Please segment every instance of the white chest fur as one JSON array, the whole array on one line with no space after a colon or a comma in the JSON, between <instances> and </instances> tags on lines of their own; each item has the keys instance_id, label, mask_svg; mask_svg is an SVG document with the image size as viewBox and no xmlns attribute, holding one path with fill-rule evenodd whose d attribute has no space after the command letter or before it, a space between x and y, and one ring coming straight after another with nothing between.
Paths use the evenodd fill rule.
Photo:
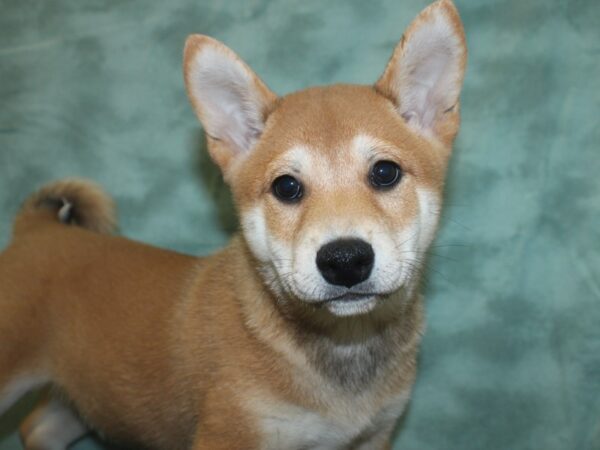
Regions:
<instances>
[{"instance_id":1,"label":"white chest fur","mask_svg":"<svg viewBox=\"0 0 600 450\"><path fill-rule=\"evenodd\" d=\"M361 401L356 402L353 409L352 402L343 401L338 405L338 414L334 411L326 416L315 411L287 403L277 402L262 403L259 414L263 438L262 450L345 450L351 448L361 448L370 449L369 442L380 441L383 433L388 434L391 430L404 409L410 395L406 393L391 400L376 410ZM357 447L353 445L359 439L365 447Z\"/></svg>"}]
</instances>

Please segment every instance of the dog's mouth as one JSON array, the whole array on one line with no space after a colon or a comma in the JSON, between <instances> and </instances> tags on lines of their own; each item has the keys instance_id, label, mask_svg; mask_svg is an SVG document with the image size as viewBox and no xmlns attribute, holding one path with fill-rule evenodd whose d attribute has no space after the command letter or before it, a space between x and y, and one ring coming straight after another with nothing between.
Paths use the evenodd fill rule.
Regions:
<instances>
[{"instance_id":1,"label":"dog's mouth","mask_svg":"<svg viewBox=\"0 0 600 450\"><path fill-rule=\"evenodd\" d=\"M327 309L336 316L346 316L364 314L372 311L380 300L390 295L386 293L368 292L346 292L346 293L322 300L318 304L319 307L323 307Z\"/></svg>"},{"instance_id":2,"label":"dog's mouth","mask_svg":"<svg viewBox=\"0 0 600 450\"><path fill-rule=\"evenodd\" d=\"M357 293L350 292L328 299L324 300L323 303L338 302L357 302L379 296L379 294L375 293Z\"/></svg>"},{"instance_id":3,"label":"dog's mouth","mask_svg":"<svg viewBox=\"0 0 600 450\"><path fill-rule=\"evenodd\" d=\"M392 293L388 292L370 292L372 291L364 292L349 291L338 295L323 299L323 300L318 303L325 304L332 302L345 302L349 303L354 302L358 302L369 299L384 299L388 297Z\"/></svg>"},{"instance_id":4,"label":"dog's mouth","mask_svg":"<svg viewBox=\"0 0 600 450\"><path fill-rule=\"evenodd\" d=\"M368 313L374 309L378 301L378 294L369 294L348 293L323 301L322 305L332 313L337 316L348 316Z\"/></svg>"}]
</instances>

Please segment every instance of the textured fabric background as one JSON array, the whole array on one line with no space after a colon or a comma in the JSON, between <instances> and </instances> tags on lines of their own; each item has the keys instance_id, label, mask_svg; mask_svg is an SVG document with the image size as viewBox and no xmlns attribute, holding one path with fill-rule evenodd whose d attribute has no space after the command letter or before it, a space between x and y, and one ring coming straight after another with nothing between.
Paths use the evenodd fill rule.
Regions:
<instances>
[{"instance_id":1,"label":"textured fabric background","mask_svg":"<svg viewBox=\"0 0 600 450\"><path fill-rule=\"evenodd\" d=\"M433 253L427 286L428 330L422 346L419 375L411 406L397 433L394 449L431 450L531 449L535 450L600 449L600 4L596 0L457 0L466 27L470 56L463 98L463 125L451 167L443 225ZM205 154L203 136L185 96L180 68L183 41L192 31L212 35L235 49L278 94L313 85L339 81L362 83L375 82L408 21L426 5L426 0L229 0L51 0L0 0L0 247L7 243L12 218L23 198L41 183L65 176L87 176L103 184L119 203L121 232L136 239L187 252L205 254L222 246L236 225L227 189ZM0 450L20 449L13 427L26 404L0 419ZM98 448L88 439L74 447L79 450Z\"/></svg>"}]
</instances>

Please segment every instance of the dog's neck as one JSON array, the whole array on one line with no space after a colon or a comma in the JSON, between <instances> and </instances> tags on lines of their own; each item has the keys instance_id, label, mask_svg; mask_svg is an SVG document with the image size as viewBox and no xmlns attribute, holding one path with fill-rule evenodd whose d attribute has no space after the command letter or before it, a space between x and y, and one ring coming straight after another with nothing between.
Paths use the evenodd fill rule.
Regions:
<instances>
[{"instance_id":1,"label":"dog's neck","mask_svg":"<svg viewBox=\"0 0 600 450\"><path fill-rule=\"evenodd\" d=\"M398 353L412 353L418 344L422 330L422 302L416 288L418 281L381 300L381 305L370 313L348 317L337 317L325 308L319 308L296 299L276 294L266 283L261 273L260 266L240 235L233 243L239 258L237 265L240 272L240 283L236 285L239 300L252 332L264 341L275 342L281 345L280 351L286 345L300 351L319 372L343 387L353 389L365 387L379 372L389 368L388 362L396 360Z\"/></svg>"},{"instance_id":2,"label":"dog's neck","mask_svg":"<svg viewBox=\"0 0 600 450\"><path fill-rule=\"evenodd\" d=\"M420 339L422 316L421 302L418 296L403 297L401 292L394 298L390 298L380 301L389 303L380 307L383 311L374 311L368 314L351 317L328 317L324 320L318 313L315 319L295 323L295 342L304 348L310 360L319 371L331 380L353 392L366 387L379 376L383 376L390 370L390 364L397 361L399 353L413 350Z\"/></svg>"}]
</instances>

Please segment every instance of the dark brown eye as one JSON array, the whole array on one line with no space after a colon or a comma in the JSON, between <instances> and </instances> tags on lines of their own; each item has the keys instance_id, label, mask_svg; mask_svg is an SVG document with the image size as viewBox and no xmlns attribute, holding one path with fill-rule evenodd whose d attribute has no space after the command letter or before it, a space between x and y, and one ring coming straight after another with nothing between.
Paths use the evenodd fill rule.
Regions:
<instances>
[{"instance_id":1,"label":"dark brown eye","mask_svg":"<svg viewBox=\"0 0 600 450\"><path fill-rule=\"evenodd\" d=\"M383 160L375 163L372 168L369 177L372 186L378 189L390 189L398 183L402 177L402 170L397 164L391 161Z\"/></svg>"},{"instance_id":2,"label":"dark brown eye","mask_svg":"<svg viewBox=\"0 0 600 450\"><path fill-rule=\"evenodd\" d=\"M299 201L303 194L303 186L297 179L289 175L282 175L275 179L272 184L272 193L281 201L289 203Z\"/></svg>"}]
</instances>

